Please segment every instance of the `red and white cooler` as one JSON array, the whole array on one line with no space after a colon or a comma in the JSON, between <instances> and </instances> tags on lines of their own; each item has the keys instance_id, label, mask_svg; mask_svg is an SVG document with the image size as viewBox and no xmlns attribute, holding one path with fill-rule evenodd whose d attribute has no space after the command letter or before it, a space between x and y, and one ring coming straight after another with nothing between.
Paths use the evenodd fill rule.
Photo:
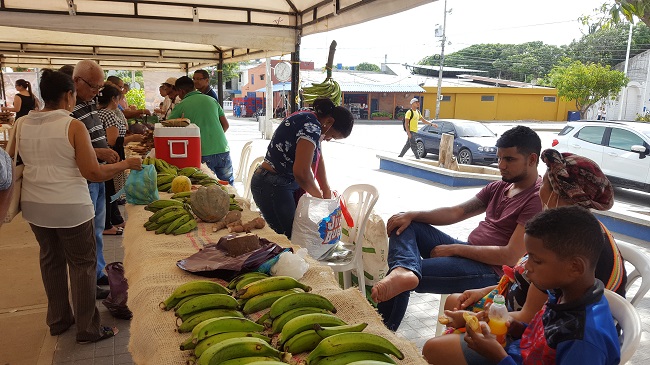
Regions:
<instances>
[{"instance_id":1,"label":"red and white cooler","mask_svg":"<svg viewBox=\"0 0 650 365\"><path fill-rule=\"evenodd\" d=\"M201 162L201 153L200 130L197 125L191 124L186 127L166 127L159 123L155 123L154 136L155 157L164 160L169 163L180 168L189 167L195 167L200 168Z\"/></svg>"}]
</instances>

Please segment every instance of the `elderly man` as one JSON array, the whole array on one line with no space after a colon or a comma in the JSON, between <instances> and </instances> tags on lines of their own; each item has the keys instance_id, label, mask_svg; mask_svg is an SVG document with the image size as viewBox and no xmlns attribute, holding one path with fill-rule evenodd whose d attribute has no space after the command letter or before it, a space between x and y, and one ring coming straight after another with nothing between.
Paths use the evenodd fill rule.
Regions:
<instances>
[{"instance_id":1,"label":"elderly man","mask_svg":"<svg viewBox=\"0 0 650 365\"><path fill-rule=\"evenodd\" d=\"M83 122L88 130L95 153L100 163L115 163L119 161L119 155L108 146L105 130L97 112L95 98L103 88L104 80L104 74L102 68L95 62L91 60L82 60L74 67L73 78L77 94L77 103L72 113L73 117ZM95 212L94 223L95 235L97 250L97 264L96 271L98 284L104 285L108 284L106 275L102 273L106 264L103 252L103 234L105 223L106 206L105 201L105 182L88 182L89 189ZM98 288L97 298L102 299L108 297L109 291Z\"/></svg>"},{"instance_id":2,"label":"elderly man","mask_svg":"<svg viewBox=\"0 0 650 365\"><path fill-rule=\"evenodd\" d=\"M199 91L194 89L193 80L186 76L184 76L176 80L175 89L182 100L173 110L168 118L172 119L184 117L189 119L200 128L202 162L206 163L219 179L227 181L232 185L234 181L232 164L229 151L229 146L225 134L229 126L229 124L221 107L215 100Z\"/></svg>"},{"instance_id":3,"label":"elderly man","mask_svg":"<svg viewBox=\"0 0 650 365\"><path fill-rule=\"evenodd\" d=\"M213 98L219 103L218 97L214 89L210 88L210 80L208 72L204 70L196 70L193 76L193 80L195 89L206 95L207 95Z\"/></svg>"}]
</instances>

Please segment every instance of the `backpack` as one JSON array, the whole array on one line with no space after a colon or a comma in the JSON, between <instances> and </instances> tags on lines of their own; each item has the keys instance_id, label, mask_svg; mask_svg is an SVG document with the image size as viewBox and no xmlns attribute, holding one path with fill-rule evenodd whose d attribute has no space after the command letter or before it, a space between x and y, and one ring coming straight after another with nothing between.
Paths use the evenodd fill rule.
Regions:
<instances>
[{"instance_id":1,"label":"backpack","mask_svg":"<svg viewBox=\"0 0 650 365\"><path fill-rule=\"evenodd\" d=\"M414 117L415 114L412 109L408 109L405 114L405 116L407 112L411 111L411 116L409 120L409 124L411 122ZM402 125L405 132L407 131L405 123L402 120Z\"/></svg>"}]
</instances>

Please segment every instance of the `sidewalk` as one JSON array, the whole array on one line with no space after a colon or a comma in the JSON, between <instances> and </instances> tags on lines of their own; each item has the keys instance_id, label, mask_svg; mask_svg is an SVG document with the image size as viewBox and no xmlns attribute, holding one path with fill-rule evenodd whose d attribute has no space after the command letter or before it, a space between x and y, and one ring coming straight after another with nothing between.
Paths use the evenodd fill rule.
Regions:
<instances>
[{"instance_id":1,"label":"sidewalk","mask_svg":"<svg viewBox=\"0 0 650 365\"><path fill-rule=\"evenodd\" d=\"M74 328L57 337L50 336L45 321L46 304L38 262L38 246L28 225L21 218L0 228L0 311L0 364L20 365L83 364L132 364L127 347L129 336L129 321L113 320L101 302L97 302L104 325L116 325L121 332L114 338L90 345L77 345L74 341ZM451 189L445 186L418 179L409 179L401 175L379 171L375 156L378 151L360 146L355 140L368 139L375 126L360 126L348 140L325 144L324 153L327 157L327 167L332 186L338 188L361 182L371 182L381 192L375 211L385 220L396 212L442 206L465 200L477 192L478 188ZM439 295L414 293L411 297L410 306L403 323L396 333L411 340L420 348L435 332ZM269 142L262 140L254 119L232 118L229 139L234 167L239 165L239 152L246 141L253 140L251 159L264 154ZM643 321L643 333L641 345L629 364L638 365L650 363L650 294L646 294L637 309ZM122 261L121 236L104 236L106 262ZM482 217L475 217L462 223L444 227L445 231L455 237L466 237ZM650 242L616 235L616 239L622 239L638 246L646 253L650 252ZM632 209L627 205L621 205L617 212ZM403 143L400 138L396 145ZM390 144L387 149L395 149Z\"/></svg>"}]
</instances>

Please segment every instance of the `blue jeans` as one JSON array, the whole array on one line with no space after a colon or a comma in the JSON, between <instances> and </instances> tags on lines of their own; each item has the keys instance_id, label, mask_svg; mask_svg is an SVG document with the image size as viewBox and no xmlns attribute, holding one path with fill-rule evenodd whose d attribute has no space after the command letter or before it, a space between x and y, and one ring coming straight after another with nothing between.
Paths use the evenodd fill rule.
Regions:
<instances>
[{"instance_id":1,"label":"blue jeans","mask_svg":"<svg viewBox=\"0 0 650 365\"><path fill-rule=\"evenodd\" d=\"M251 178L251 190L253 198L264 218L270 227L277 233L286 235L290 240L291 236L293 221L295 215L296 205L294 197L294 192L300 188L292 175L282 174L276 174L262 168L258 168Z\"/></svg>"},{"instance_id":2,"label":"blue jeans","mask_svg":"<svg viewBox=\"0 0 650 365\"><path fill-rule=\"evenodd\" d=\"M207 164L207 165L216 175L219 179L224 181L228 181L231 186L234 182L232 162L228 151L223 153L217 154L212 155L202 156L202 162Z\"/></svg>"},{"instance_id":3,"label":"blue jeans","mask_svg":"<svg viewBox=\"0 0 650 365\"><path fill-rule=\"evenodd\" d=\"M453 244L467 244L469 243L457 240L426 223L412 222L399 236L394 233L390 235L388 255L387 259L390 270L399 267L406 268L416 274L420 280L418 285L415 289L415 292L448 294L462 292L468 289L484 287L497 284L500 278L491 265L461 257L430 257L431 250L438 245ZM382 316L385 324L389 329L396 331L404 317L408 304L410 292L406 291L387 301L378 304L378 311Z\"/></svg>"},{"instance_id":4,"label":"blue jeans","mask_svg":"<svg viewBox=\"0 0 650 365\"><path fill-rule=\"evenodd\" d=\"M95 183L88 183L88 186L95 211L94 224L96 247L97 262L96 273L98 279L105 274L101 271L105 268L106 264L103 252L103 233L105 226L106 209L105 190L105 182Z\"/></svg>"}]
</instances>

